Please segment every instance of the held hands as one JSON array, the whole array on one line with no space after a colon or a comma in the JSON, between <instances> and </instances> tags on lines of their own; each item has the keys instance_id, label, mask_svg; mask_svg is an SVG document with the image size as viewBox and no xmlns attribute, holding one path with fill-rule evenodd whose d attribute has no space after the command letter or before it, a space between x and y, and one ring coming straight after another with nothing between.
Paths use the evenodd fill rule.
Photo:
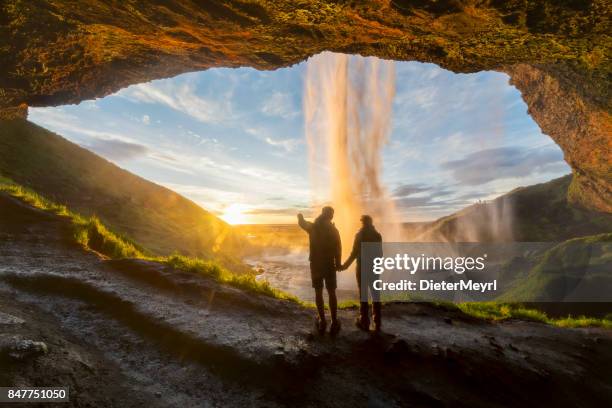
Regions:
<instances>
[{"instance_id":1,"label":"held hands","mask_svg":"<svg viewBox=\"0 0 612 408\"><path fill-rule=\"evenodd\" d=\"M344 270L348 269L349 265L347 263L343 263L345 264L340 265L337 270L340 271L344 271Z\"/></svg>"}]
</instances>

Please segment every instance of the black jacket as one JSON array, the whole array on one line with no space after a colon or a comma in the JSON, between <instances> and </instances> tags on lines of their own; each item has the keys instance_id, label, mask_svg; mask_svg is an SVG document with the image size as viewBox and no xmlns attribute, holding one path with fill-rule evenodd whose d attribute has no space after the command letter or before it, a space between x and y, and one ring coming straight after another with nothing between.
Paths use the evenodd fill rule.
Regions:
<instances>
[{"instance_id":1,"label":"black jacket","mask_svg":"<svg viewBox=\"0 0 612 408\"><path fill-rule=\"evenodd\" d=\"M355 236L352 251L347 261L349 264L355 260L357 261L357 271L360 271L361 264L362 258L361 260L362 243L377 243L370 254L369 258L379 257L383 257L382 244L382 235L376 230L374 226L362 227ZM370 258L369 263L372 261Z\"/></svg>"},{"instance_id":2,"label":"black jacket","mask_svg":"<svg viewBox=\"0 0 612 408\"><path fill-rule=\"evenodd\" d=\"M313 223L300 218L299 225L309 234L310 254L309 259L312 266L317 269L330 269L335 270L339 268L341 264L341 242L339 232L332 222L319 215Z\"/></svg>"}]
</instances>

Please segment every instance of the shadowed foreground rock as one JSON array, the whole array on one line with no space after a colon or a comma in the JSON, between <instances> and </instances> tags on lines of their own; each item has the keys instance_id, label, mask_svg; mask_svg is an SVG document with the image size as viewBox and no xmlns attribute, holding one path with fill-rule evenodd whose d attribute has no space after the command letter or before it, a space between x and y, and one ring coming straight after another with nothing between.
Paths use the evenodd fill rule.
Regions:
<instances>
[{"instance_id":1,"label":"shadowed foreground rock","mask_svg":"<svg viewBox=\"0 0 612 408\"><path fill-rule=\"evenodd\" d=\"M292 1L219 0L202 2L173 0L110 2L89 0L80 2L33 0L2 3L0 10L0 119L23 115L27 112L19 105L50 106L71 103L107 95L128 85L218 66L232 67L251 66L260 69L273 69L293 64L324 50L371 55L392 59L432 62L456 72L496 70L508 73L513 84L521 91L534 119L561 147L576 176L570 199L591 209L612 212L612 132L610 128L610 3L606 0L575 1L467 0Z\"/></svg>"}]
</instances>

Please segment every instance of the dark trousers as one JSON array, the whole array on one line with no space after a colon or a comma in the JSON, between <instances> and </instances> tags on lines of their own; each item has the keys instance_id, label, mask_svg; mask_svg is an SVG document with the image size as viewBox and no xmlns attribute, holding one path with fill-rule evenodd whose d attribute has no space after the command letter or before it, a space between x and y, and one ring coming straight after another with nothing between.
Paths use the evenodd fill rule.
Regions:
<instances>
[{"instance_id":1,"label":"dark trousers","mask_svg":"<svg viewBox=\"0 0 612 408\"><path fill-rule=\"evenodd\" d=\"M369 325L370 321L370 315L373 315L374 324L380 328L381 322L381 309L380 294L371 287L373 279L368 279L368 282L362 282L360 268L358 265L356 273L357 282L359 289L361 302L360 303L360 319L363 325ZM370 295L372 299L372 313L370 314L368 301L364 301L364 299L368 299L368 295Z\"/></svg>"}]
</instances>

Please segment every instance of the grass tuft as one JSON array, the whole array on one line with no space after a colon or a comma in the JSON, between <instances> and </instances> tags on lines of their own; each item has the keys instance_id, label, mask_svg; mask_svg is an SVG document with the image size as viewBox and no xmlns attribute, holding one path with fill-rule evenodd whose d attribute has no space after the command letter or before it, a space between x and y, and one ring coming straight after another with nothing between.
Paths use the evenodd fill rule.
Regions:
<instances>
[{"instance_id":1,"label":"grass tuft","mask_svg":"<svg viewBox=\"0 0 612 408\"><path fill-rule=\"evenodd\" d=\"M0 191L4 191L26 203L36 208L62 216L70 216L71 214L65 205L56 204L31 190L16 184L9 179L0 176Z\"/></svg>"},{"instance_id":2,"label":"grass tuft","mask_svg":"<svg viewBox=\"0 0 612 408\"><path fill-rule=\"evenodd\" d=\"M74 228L74 240L85 248L91 249L107 256L112 259L131 258L146 258L142 251L136 247L136 245L129 240L111 231L95 216L86 218L78 215L73 215L72 220Z\"/></svg>"},{"instance_id":3,"label":"grass tuft","mask_svg":"<svg viewBox=\"0 0 612 408\"><path fill-rule=\"evenodd\" d=\"M608 328L612 328L612 322L611 315L607 315L603 318L597 318L581 316L577 317L570 316L563 318L551 318L545 313L538 310L525 308L520 304L514 303L481 302L461 303L455 304L448 302L436 302L435 305L446 310L458 310L467 315L484 320L495 321L500 321L512 319L517 319L544 323L559 327L570 328L597 327Z\"/></svg>"},{"instance_id":4,"label":"grass tuft","mask_svg":"<svg viewBox=\"0 0 612 408\"><path fill-rule=\"evenodd\" d=\"M298 298L273 287L266 281L258 281L255 274L235 274L220 266L215 262L178 255L173 255L165 258L158 258L157 260L176 269L213 278L219 282L252 292L261 294L267 296L290 301L297 303L302 303Z\"/></svg>"}]
</instances>

